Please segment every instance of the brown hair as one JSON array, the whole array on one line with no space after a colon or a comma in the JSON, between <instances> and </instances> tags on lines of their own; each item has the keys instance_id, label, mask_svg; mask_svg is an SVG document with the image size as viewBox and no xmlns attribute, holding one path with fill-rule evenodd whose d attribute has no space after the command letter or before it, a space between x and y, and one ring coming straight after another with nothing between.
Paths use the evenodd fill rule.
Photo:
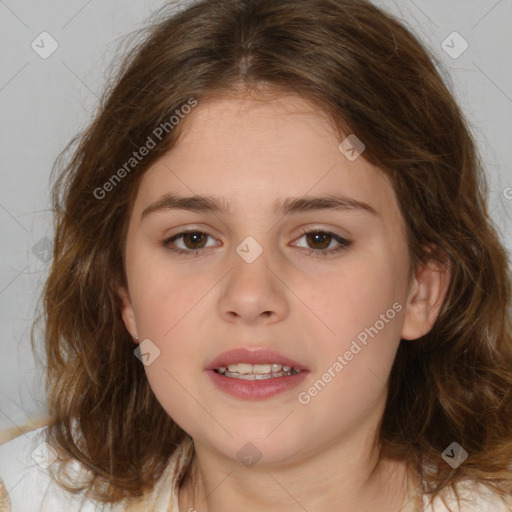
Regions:
<instances>
[{"instance_id":1,"label":"brown hair","mask_svg":"<svg viewBox=\"0 0 512 512\"><path fill-rule=\"evenodd\" d=\"M134 345L121 319L117 286L125 283L124 243L131 207L142 173L177 142L183 123L168 131L152 151L101 199L96 193L164 121L191 98L201 101L213 95L269 87L269 91L298 93L328 115L343 134L353 133L366 144L365 159L381 168L393 184L406 225L412 267L438 258L452 269L448 293L432 331L416 341L401 341L389 383L389 395L380 430L382 456L407 461L425 482L425 492L433 494L464 479L478 479L502 494L510 491L512 442L512 374L511 278L506 254L488 213L486 183L475 145L464 117L436 68L435 60L402 24L365 0L202 0L176 12L168 5L158 12L144 39L120 66L117 79L110 85L91 126L68 146L73 156L63 165L52 192L57 219L53 264L44 292L46 353L48 362L49 410L53 417L48 440L65 456L77 459L96 474L86 488L107 502L140 496L154 485L174 449L188 435L166 414L151 391L141 363L133 354ZM440 454L455 440L470 456L456 471L443 461Z\"/></svg>"}]
</instances>

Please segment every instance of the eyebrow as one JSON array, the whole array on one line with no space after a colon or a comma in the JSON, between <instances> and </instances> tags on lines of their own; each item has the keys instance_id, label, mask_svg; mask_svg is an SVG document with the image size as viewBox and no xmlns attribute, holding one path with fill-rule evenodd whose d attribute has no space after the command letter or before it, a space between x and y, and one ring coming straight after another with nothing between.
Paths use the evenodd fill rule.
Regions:
<instances>
[{"instance_id":1,"label":"eyebrow","mask_svg":"<svg viewBox=\"0 0 512 512\"><path fill-rule=\"evenodd\" d=\"M331 194L333 195L319 196L292 197L277 199L273 205L273 211L275 215L285 215L304 212L325 210L358 211L369 213L373 215L378 215L375 209L368 204L340 194ZM180 196L176 194L167 193L144 209L141 215L141 219L152 213L174 210L185 210L200 213L230 213L229 204L225 199L210 195Z\"/></svg>"}]
</instances>

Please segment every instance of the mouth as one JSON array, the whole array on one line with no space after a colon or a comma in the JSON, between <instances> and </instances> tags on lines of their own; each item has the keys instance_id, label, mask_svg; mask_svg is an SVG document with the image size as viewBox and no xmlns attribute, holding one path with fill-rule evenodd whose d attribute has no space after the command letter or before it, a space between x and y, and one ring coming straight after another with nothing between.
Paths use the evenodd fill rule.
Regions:
<instances>
[{"instance_id":1,"label":"mouth","mask_svg":"<svg viewBox=\"0 0 512 512\"><path fill-rule=\"evenodd\" d=\"M247 400L262 400L291 390L304 381L309 371L304 365L272 350L259 348L251 350L244 348L239 348L223 353L212 361L205 369L216 388L229 395Z\"/></svg>"}]
</instances>

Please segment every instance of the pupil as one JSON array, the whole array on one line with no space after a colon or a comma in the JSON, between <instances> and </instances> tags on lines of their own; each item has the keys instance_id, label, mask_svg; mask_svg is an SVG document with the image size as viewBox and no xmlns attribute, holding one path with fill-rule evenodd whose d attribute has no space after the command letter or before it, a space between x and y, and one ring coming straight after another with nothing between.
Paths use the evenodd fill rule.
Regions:
<instances>
[{"instance_id":1,"label":"pupil","mask_svg":"<svg viewBox=\"0 0 512 512\"><path fill-rule=\"evenodd\" d=\"M313 244L318 243L317 238L320 238L324 240L324 242L321 246L320 248L325 248L329 246L330 241L329 239L331 235L329 235L325 233L313 233L308 235L308 243L312 242L311 243ZM326 240L327 243L325 243Z\"/></svg>"},{"instance_id":2,"label":"pupil","mask_svg":"<svg viewBox=\"0 0 512 512\"><path fill-rule=\"evenodd\" d=\"M201 239L199 238L203 237L204 239L204 234L199 232L189 232L191 233L186 233L184 236L184 240L187 247L190 246L188 242L192 239L191 245L192 244L193 245L196 243L198 243L197 238ZM204 245L204 243L199 247L200 248ZM198 247L191 247L197 249Z\"/></svg>"}]
</instances>

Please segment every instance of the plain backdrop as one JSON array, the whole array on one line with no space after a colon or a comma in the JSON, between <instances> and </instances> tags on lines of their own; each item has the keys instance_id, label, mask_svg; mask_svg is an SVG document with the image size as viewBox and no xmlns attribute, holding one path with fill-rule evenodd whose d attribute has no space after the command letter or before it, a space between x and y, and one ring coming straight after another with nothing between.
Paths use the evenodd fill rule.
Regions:
<instances>
[{"instance_id":1,"label":"plain backdrop","mask_svg":"<svg viewBox=\"0 0 512 512\"><path fill-rule=\"evenodd\" d=\"M96 107L116 51L126 34L142 27L149 16L166 2L159 0L48 0L35 2L28 0L0 0L0 232L1 242L0 265L0 429L22 424L29 418L45 415L44 362L34 359L30 345L30 327L37 314L41 312L40 293L50 265L49 250L52 238L52 220L49 210L50 173L55 159L73 135L85 127ZM512 109L512 46L510 23L512 19L512 0L387 0L375 3L390 10L418 35L438 58L452 84L452 90L471 123L487 168L490 193L491 213L509 252L512 248L512 145L511 131Z\"/></svg>"}]
</instances>

